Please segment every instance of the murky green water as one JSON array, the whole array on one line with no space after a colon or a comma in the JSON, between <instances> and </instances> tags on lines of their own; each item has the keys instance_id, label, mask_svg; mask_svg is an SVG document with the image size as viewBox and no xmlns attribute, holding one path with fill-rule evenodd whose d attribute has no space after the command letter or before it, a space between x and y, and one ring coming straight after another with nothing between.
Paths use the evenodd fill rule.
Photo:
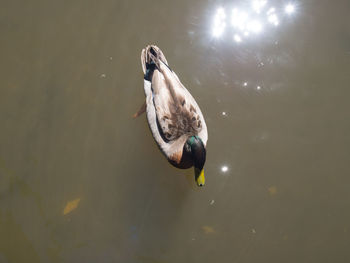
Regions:
<instances>
[{"instance_id":1,"label":"murky green water","mask_svg":"<svg viewBox=\"0 0 350 263\"><path fill-rule=\"evenodd\" d=\"M243 2L197 1L29 1L3 0L0 11L0 73L0 262L12 263L29 262L138 262L142 263L213 262L350 262L350 224L350 149L349 90L350 76L350 4L349 0L327 1L297 1L293 15L284 13L285 1L270 1L265 5L275 6L279 17L279 26L265 23L262 29L249 36L233 37L235 31L230 25L231 9ZM144 115L135 120L130 117L144 101L140 51L149 43L155 43L163 50L170 64L199 103L205 116L209 132L206 169L207 185L200 189L193 186L193 170L177 170L170 166L154 143ZM217 39L212 34L213 17L220 6L227 11L225 32Z\"/></svg>"}]
</instances>

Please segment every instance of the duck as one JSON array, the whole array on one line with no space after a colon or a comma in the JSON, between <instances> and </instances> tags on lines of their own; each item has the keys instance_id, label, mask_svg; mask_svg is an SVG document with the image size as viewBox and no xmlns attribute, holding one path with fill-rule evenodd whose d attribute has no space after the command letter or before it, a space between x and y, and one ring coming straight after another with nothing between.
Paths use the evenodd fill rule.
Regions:
<instances>
[{"instance_id":1,"label":"duck","mask_svg":"<svg viewBox=\"0 0 350 263\"><path fill-rule=\"evenodd\" d=\"M204 169L206 158L206 149L208 137L208 133L206 123L203 115L196 101L190 93L181 82L176 73L170 67L161 49L154 45L148 45L141 51L141 63L144 76L144 85L145 101L138 112L133 115L134 119L146 111L147 121L153 137L160 150L171 164L176 167L182 169L186 169L194 167L194 175L195 181L198 186L204 186L205 182Z\"/></svg>"}]
</instances>

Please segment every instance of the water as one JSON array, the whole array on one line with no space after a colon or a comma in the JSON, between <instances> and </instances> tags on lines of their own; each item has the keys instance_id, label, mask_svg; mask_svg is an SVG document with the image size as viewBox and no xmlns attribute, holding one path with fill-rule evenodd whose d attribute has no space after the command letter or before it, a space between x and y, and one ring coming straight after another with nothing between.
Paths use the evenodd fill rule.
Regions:
<instances>
[{"instance_id":1,"label":"water","mask_svg":"<svg viewBox=\"0 0 350 263\"><path fill-rule=\"evenodd\" d=\"M279 26L265 24L261 32L247 37L240 35L241 43L230 25L230 10L243 2L193 1L21 1L4 0L0 11L1 53L0 72L0 262L142 262L146 263L207 262L349 262L350 220L349 168L350 124L349 120L350 38L349 1L295 1L295 13L288 15L282 11L287 2L270 0L267 5L278 10ZM157 44L164 52L170 64L199 103L206 119L209 132L206 169L206 186L200 189L193 186L193 170L177 170L169 165L154 143L144 115L135 120L131 117L144 101L140 50L150 43ZM227 11L225 31L217 39L212 35L213 19L219 6Z\"/></svg>"}]
</instances>

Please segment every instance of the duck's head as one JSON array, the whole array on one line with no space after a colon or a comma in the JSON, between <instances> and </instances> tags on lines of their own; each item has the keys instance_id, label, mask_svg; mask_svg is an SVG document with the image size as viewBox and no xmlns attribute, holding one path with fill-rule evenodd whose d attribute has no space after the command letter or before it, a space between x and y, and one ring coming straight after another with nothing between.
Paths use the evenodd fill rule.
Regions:
<instances>
[{"instance_id":1,"label":"duck's head","mask_svg":"<svg viewBox=\"0 0 350 263\"><path fill-rule=\"evenodd\" d=\"M204 170L203 168L205 163L206 157L206 150L202 141L198 136L190 136L186 142L186 147L191 153L192 158L193 160L195 172L195 180L198 186L204 186L205 183Z\"/></svg>"}]
</instances>

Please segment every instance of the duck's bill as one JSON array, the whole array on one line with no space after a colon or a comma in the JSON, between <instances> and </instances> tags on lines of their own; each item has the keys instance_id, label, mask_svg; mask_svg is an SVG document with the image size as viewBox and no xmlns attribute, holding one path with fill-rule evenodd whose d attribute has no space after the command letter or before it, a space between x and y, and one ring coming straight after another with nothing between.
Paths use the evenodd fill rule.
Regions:
<instances>
[{"instance_id":1,"label":"duck's bill","mask_svg":"<svg viewBox=\"0 0 350 263\"><path fill-rule=\"evenodd\" d=\"M198 186L204 186L205 184L205 182L204 169L200 170L196 168L195 169L195 179Z\"/></svg>"}]
</instances>

